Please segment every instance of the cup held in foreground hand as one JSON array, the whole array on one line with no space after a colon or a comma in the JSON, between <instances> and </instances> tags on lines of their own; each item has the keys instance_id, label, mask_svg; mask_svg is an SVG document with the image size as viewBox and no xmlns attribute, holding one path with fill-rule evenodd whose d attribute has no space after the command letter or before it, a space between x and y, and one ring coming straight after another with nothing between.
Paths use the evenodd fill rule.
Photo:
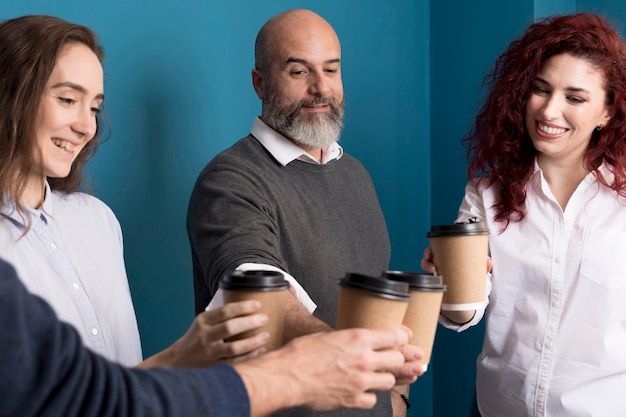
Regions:
<instances>
[{"instance_id":1,"label":"cup held in foreground hand","mask_svg":"<svg viewBox=\"0 0 626 417\"><path fill-rule=\"evenodd\" d=\"M347 273L339 282L340 292L336 326L337 330L349 328L367 328L372 329L401 326L410 298L408 283L390 280L382 277L374 277L353 273Z\"/></svg>"},{"instance_id":2,"label":"cup held in foreground hand","mask_svg":"<svg viewBox=\"0 0 626 417\"><path fill-rule=\"evenodd\" d=\"M446 290L442 277L438 275L400 271L385 271L383 275L390 279L401 281L408 283L411 295L411 299L404 317L403 324L410 328L413 333L410 343L421 348L424 354L420 362L425 365L428 365L431 357L442 301L443 295Z\"/></svg>"},{"instance_id":3,"label":"cup held in foreground hand","mask_svg":"<svg viewBox=\"0 0 626 417\"><path fill-rule=\"evenodd\" d=\"M258 300L261 304L261 309L257 312L268 316L268 322L262 327L238 334L225 340L232 341L248 338L265 331L269 333L270 339L265 346L268 351L275 350L281 347L283 342L283 334L284 312L288 295L289 283L284 278L282 273L275 271L255 270L243 271L235 270L226 272L220 281L219 287L223 290L224 303L252 300Z\"/></svg>"},{"instance_id":4,"label":"cup held in foreground hand","mask_svg":"<svg viewBox=\"0 0 626 417\"><path fill-rule=\"evenodd\" d=\"M448 225L432 226L427 235L430 241L433 259L438 274L442 275L443 281L447 288L443 296L442 305L443 310L455 311L474 310L483 306L485 301L486 269L486 261L488 254L488 242L489 232L482 222L471 221L467 223L459 223Z\"/></svg>"}]
</instances>

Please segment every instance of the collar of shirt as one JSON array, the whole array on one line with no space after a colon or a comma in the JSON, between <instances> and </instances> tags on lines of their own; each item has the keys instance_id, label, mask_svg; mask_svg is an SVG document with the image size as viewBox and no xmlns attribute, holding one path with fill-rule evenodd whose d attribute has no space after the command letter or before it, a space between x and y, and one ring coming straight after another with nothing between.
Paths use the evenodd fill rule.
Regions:
<instances>
[{"instance_id":1,"label":"collar of shirt","mask_svg":"<svg viewBox=\"0 0 626 417\"><path fill-rule=\"evenodd\" d=\"M52 215L53 211L54 205L50 197L51 193L50 187L47 181L45 181L45 189L44 200L40 208L34 209L30 207L24 206L25 210L31 215L33 219L40 219L47 222L46 216ZM25 220L22 214L17 209L17 202L12 198L4 194L2 204L0 208L0 213L25 227Z\"/></svg>"},{"instance_id":2,"label":"collar of shirt","mask_svg":"<svg viewBox=\"0 0 626 417\"><path fill-rule=\"evenodd\" d=\"M281 134L266 124L257 116L254 121L251 133L273 156L276 160L284 166L297 159L303 161L315 164L320 163L308 153ZM332 160L339 159L343 156L343 149L337 142L333 142L323 156L322 165Z\"/></svg>"},{"instance_id":3,"label":"collar of shirt","mask_svg":"<svg viewBox=\"0 0 626 417\"><path fill-rule=\"evenodd\" d=\"M582 183L589 184L594 183L598 180L598 176L603 177L610 185L614 180L614 175L609 166L606 162L602 162L597 171L589 172L582 181ZM533 172L531 176L531 182L534 178L536 182L544 179L543 172L538 164L537 160L535 157L534 168Z\"/></svg>"}]
</instances>

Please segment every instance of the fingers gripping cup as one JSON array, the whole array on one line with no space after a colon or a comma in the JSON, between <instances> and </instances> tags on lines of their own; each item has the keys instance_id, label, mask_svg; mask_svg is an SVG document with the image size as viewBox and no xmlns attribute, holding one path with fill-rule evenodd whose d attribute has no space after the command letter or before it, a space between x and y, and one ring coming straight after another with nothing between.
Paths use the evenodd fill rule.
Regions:
<instances>
[{"instance_id":1,"label":"fingers gripping cup","mask_svg":"<svg viewBox=\"0 0 626 417\"><path fill-rule=\"evenodd\" d=\"M488 241L489 231L482 223L471 219L469 223L458 223L449 225L433 226L427 234L429 238L435 266L438 274L442 275L443 281L447 288L443 296L442 305L443 310L455 311L474 310L483 306L485 301L486 269L486 261L488 254Z\"/></svg>"},{"instance_id":2,"label":"fingers gripping cup","mask_svg":"<svg viewBox=\"0 0 626 417\"><path fill-rule=\"evenodd\" d=\"M241 271L235 270L226 272L220 281L219 287L223 290L224 303L252 300L258 300L261 304L259 312L268 316L268 322L262 327L241 333L225 340L233 341L251 337L264 331L270 333L270 339L266 345L267 352L282 347L283 335L284 311L287 300L289 285L280 272L273 271L257 270Z\"/></svg>"},{"instance_id":3,"label":"fingers gripping cup","mask_svg":"<svg viewBox=\"0 0 626 417\"><path fill-rule=\"evenodd\" d=\"M408 283L411 295L411 299L404 317L403 324L410 328L413 333L410 343L421 348L424 354L420 362L425 365L429 363L436 333L437 325L441 307L443 295L446 289L441 276L437 275L426 274L398 271L385 271L382 275L390 279L401 281Z\"/></svg>"},{"instance_id":4,"label":"fingers gripping cup","mask_svg":"<svg viewBox=\"0 0 626 417\"><path fill-rule=\"evenodd\" d=\"M392 327L401 326L410 298L408 284L404 282L394 281L381 277L374 277L353 273L348 273L339 281L340 293L336 327L338 330L349 328L367 328L372 329Z\"/></svg>"}]
</instances>

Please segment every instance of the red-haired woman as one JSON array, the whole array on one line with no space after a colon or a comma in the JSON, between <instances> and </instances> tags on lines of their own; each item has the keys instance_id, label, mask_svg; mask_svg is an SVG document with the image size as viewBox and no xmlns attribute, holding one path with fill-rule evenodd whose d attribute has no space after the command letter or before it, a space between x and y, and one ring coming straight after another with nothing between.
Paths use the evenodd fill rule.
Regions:
<instances>
[{"instance_id":1,"label":"red-haired woman","mask_svg":"<svg viewBox=\"0 0 626 417\"><path fill-rule=\"evenodd\" d=\"M550 17L534 24L501 55L484 81L490 90L467 138L470 180L459 213L458 222L475 216L490 228L489 245L493 268L488 276L490 291L486 311L442 312L442 323L460 332L486 318L486 334L477 365L476 403L471 415L519 417L536 416L612 416L626 413L626 180L626 52L622 38L599 16L586 13ZM434 271L431 252L427 248L421 267Z\"/></svg>"}]
</instances>

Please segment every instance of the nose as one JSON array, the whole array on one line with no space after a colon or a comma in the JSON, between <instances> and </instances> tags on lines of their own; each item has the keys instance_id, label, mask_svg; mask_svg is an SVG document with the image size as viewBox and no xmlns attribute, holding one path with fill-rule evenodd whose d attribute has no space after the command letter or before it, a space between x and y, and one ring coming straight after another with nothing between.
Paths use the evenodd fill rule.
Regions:
<instances>
[{"instance_id":1,"label":"nose","mask_svg":"<svg viewBox=\"0 0 626 417\"><path fill-rule=\"evenodd\" d=\"M82 139L87 141L93 138L95 134L97 129L97 125L96 116L90 106L85 107L81 107L77 112L75 120L72 126L72 130L77 133L81 135Z\"/></svg>"},{"instance_id":2,"label":"nose","mask_svg":"<svg viewBox=\"0 0 626 417\"><path fill-rule=\"evenodd\" d=\"M331 92L331 86L329 82L326 78L325 74L319 72L315 72L311 74L311 79L309 87L309 93L314 96L321 97L329 96Z\"/></svg>"},{"instance_id":3,"label":"nose","mask_svg":"<svg viewBox=\"0 0 626 417\"><path fill-rule=\"evenodd\" d=\"M541 110L542 115L546 120L550 120L555 118L559 116L560 111L559 104L559 100L557 96L552 94L545 98Z\"/></svg>"}]
</instances>

